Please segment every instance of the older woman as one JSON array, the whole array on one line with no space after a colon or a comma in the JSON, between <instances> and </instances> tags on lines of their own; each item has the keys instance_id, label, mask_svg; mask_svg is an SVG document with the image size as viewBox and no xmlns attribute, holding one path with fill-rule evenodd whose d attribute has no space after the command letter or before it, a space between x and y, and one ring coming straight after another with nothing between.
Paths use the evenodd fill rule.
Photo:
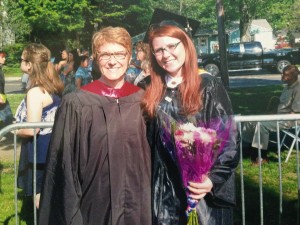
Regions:
<instances>
[{"instance_id":1,"label":"older woman","mask_svg":"<svg viewBox=\"0 0 300 225\"><path fill-rule=\"evenodd\" d=\"M150 149L147 142L144 122L140 105L140 101L144 90L124 81L125 72L128 67L131 56L131 38L129 34L124 28L116 27L106 27L93 35L93 54L97 62L102 75L99 79L83 87L80 91L66 95L63 99L61 106L58 112L54 126L54 134L51 144L44 187L43 191L39 218L40 224L105 225L132 225L136 224L151 225L150 180Z\"/></svg>"}]
</instances>

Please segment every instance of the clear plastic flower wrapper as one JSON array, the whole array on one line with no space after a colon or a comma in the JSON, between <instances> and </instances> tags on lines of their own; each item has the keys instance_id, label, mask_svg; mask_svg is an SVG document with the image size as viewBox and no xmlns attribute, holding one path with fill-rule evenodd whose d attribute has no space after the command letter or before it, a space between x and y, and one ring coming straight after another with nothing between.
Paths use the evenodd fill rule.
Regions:
<instances>
[{"instance_id":1,"label":"clear plastic flower wrapper","mask_svg":"<svg viewBox=\"0 0 300 225\"><path fill-rule=\"evenodd\" d=\"M185 188L187 197L187 207L186 212L188 223L188 225L198 225L198 216L196 211L196 207L199 201L189 198L190 193L187 188L188 186L188 182L202 182L203 176L208 175L219 155L222 151L232 129L232 120L228 118L217 118L207 123L197 123L197 116L188 118L190 120L181 120L177 118L176 120L162 111L160 111L159 116L161 120L162 132L161 137L164 145L171 155L180 171L182 182Z\"/></svg>"}]
</instances>

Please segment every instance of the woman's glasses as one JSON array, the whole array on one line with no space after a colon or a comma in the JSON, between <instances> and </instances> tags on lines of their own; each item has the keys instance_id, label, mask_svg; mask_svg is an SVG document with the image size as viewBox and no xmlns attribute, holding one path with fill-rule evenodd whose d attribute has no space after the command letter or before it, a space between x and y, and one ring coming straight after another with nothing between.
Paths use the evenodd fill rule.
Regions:
<instances>
[{"instance_id":1,"label":"woman's glasses","mask_svg":"<svg viewBox=\"0 0 300 225\"><path fill-rule=\"evenodd\" d=\"M106 61L110 60L112 56L117 60L121 60L125 59L128 53L126 52L116 52L112 53L104 52L97 52L98 58L100 60L104 60Z\"/></svg>"},{"instance_id":2,"label":"woman's glasses","mask_svg":"<svg viewBox=\"0 0 300 225\"><path fill-rule=\"evenodd\" d=\"M20 64L21 63L24 61L25 62L29 62L21 57L19 60Z\"/></svg>"},{"instance_id":3,"label":"woman's glasses","mask_svg":"<svg viewBox=\"0 0 300 225\"><path fill-rule=\"evenodd\" d=\"M166 51L170 53L173 53L177 47L180 43L182 41L178 41L180 42L174 44L170 44L163 48L153 49L152 48L152 53L156 56L160 56L162 55L164 51Z\"/></svg>"}]
</instances>

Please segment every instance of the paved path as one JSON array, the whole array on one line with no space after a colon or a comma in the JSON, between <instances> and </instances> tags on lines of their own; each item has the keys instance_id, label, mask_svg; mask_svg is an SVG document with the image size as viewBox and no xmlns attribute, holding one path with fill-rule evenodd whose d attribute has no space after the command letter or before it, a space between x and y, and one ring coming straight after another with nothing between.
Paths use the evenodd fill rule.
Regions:
<instances>
[{"instance_id":1,"label":"paved path","mask_svg":"<svg viewBox=\"0 0 300 225\"><path fill-rule=\"evenodd\" d=\"M281 78L280 74L250 74L236 75L234 74L229 77L230 81L229 82L230 88L246 87L257 86L265 86L270 85L281 84ZM5 86L6 92L8 94L24 93L22 90L21 78L19 77L7 77ZM8 139L4 141L0 141L0 162L3 158L10 158L14 157L12 156L13 151L8 151L13 149L13 140L10 136Z\"/></svg>"},{"instance_id":2,"label":"paved path","mask_svg":"<svg viewBox=\"0 0 300 225\"><path fill-rule=\"evenodd\" d=\"M5 90L6 94L12 94L25 93L22 90L22 88L21 77L6 77L5 80Z\"/></svg>"},{"instance_id":3,"label":"paved path","mask_svg":"<svg viewBox=\"0 0 300 225\"><path fill-rule=\"evenodd\" d=\"M274 75L256 75L236 76L230 76L229 80L229 84L230 88L249 87L266 86L273 85L277 85L282 84L281 80L281 76L278 74Z\"/></svg>"},{"instance_id":4,"label":"paved path","mask_svg":"<svg viewBox=\"0 0 300 225\"><path fill-rule=\"evenodd\" d=\"M281 84L281 78L280 74L251 74L247 74L237 75L233 74L229 76L229 82L230 88L246 87L257 86L265 86L272 85ZM6 91L7 94L11 94L24 93L22 90L22 86L21 79L20 77L9 77L4 79L6 79L5 87Z\"/></svg>"}]
</instances>

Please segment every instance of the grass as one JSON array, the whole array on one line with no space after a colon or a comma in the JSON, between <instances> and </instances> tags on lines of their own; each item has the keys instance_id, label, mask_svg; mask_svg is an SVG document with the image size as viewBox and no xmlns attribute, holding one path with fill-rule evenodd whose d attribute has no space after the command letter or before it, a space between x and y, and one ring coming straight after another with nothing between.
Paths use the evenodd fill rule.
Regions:
<instances>
[{"instance_id":1,"label":"grass","mask_svg":"<svg viewBox=\"0 0 300 225\"><path fill-rule=\"evenodd\" d=\"M15 218L14 197L14 190L13 186L14 182L14 166L12 162L6 161L1 161L0 166L0 220L0 224L7 225L11 225L16 224ZM18 215L19 225L33 224L33 220L31 201L24 197L22 192L18 190L18 207L19 211Z\"/></svg>"},{"instance_id":2,"label":"grass","mask_svg":"<svg viewBox=\"0 0 300 225\"><path fill-rule=\"evenodd\" d=\"M264 221L266 225L277 225L281 219L281 225L292 225L296 224L296 216L298 192L297 191L296 162L295 151L292 155L288 163L282 163L283 181L283 212L279 214L279 191L277 154L275 149L268 152L271 163L262 166L263 181ZM264 114L270 97L275 96L279 96L282 90L282 85L265 87L247 88L231 89L229 92L235 114L247 115L260 114ZM246 225L255 225L260 224L259 187L259 168L252 165L249 159L243 159L243 167L245 191ZM14 214L14 195L13 197L14 190L13 165L11 161L2 161L0 156L0 224L6 225L15 224L13 216ZM19 200L19 213L21 225L32 224L32 208L28 205L28 201L24 206L23 201ZM241 225L241 217L240 176L240 168L237 169L237 205L234 216L235 221L235 225ZM17 95L13 94L8 96L13 112L15 112L17 106L24 95ZM285 150L282 154L282 162L285 158L287 153ZM21 200L23 197L22 192L18 192Z\"/></svg>"},{"instance_id":3,"label":"grass","mask_svg":"<svg viewBox=\"0 0 300 225\"><path fill-rule=\"evenodd\" d=\"M292 225L297 224L297 200L298 198L297 185L296 166L297 164L295 155L292 156L288 163L282 163L282 175L283 179L282 188L283 192L282 209L282 213L279 212L279 202L280 198L279 187L279 180L277 156L274 152L270 152L269 155L271 162L262 166L263 199L264 225L275 225L279 224L286 225ZM245 196L245 216L247 225L255 225L260 224L260 211L259 180L259 167L252 165L250 159L244 159L243 162L244 186ZM237 169L237 205L235 208L235 212L234 217L236 222L235 225L240 225L242 218L241 209L242 205L241 198L240 168ZM285 159L287 153L283 152L281 156L281 160Z\"/></svg>"},{"instance_id":4,"label":"grass","mask_svg":"<svg viewBox=\"0 0 300 225\"><path fill-rule=\"evenodd\" d=\"M10 104L13 114L14 116L16 111L16 110L23 98L24 98L25 94L7 94L7 98Z\"/></svg>"},{"instance_id":5,"label":"grass","mask_svg":"<svg viewBox=\"0 0 300 225\"><path fill-rule=\"evenodd\" d=\"M236 88L229 90L229 94L232 102L233 108L235 114L248 115L253 115L266 114L266 113L270 99L274 96L279 97L283 89L283 85L270 85L272 86L256 87L257 88L250 87L240 88Z\"/></svg>"},{"instance_id":6,"label":"grass","mask_svg":"<svg viewBox=\"0 0 300 225\"><path fill-rule=\"evenodd\" d=\"M23 73L20 68L10 67L5 66L4 65L3 70L5 77L21 77Z\"/></svg>"},{"instance_id":7,"label":"grass","mask_svg":"<svg viewBox=\"0 0 300 225\"><path fill-rule=\"evenodd\" d=\"M279 190L278 155L276 146L270 145L268 152L268 156L271 162L262 166L263 198L264 224L269 225L275 225L279 224L286 225L290 225L297 224L296 211L297 213L297 201L298 197L297 178L296 173L297 165L295 151L292 155L288 163L282 163L282 171L283 183L282 187L283 193L283 201L282 205L283 209L282 213L279 212ZM251 115L268 114L267 111L269 101L271 97L275 96L279 97L283 89L282 85L273 85L273 86L242 88L232 89L228 91L232 102L234 113L244 115ZM243 162L244 184L245 192L245 213L247 225L255 225L260 224L259 185L259 168L252 165L250 159L244 159ZM238 168L237 173L237 206L235 209L235 225L239 225L242 224L240 188L240 168ZM283 162L287 155L287 151L283 151L281 154L281 161Z\"/></svg>"}]
</instances>

